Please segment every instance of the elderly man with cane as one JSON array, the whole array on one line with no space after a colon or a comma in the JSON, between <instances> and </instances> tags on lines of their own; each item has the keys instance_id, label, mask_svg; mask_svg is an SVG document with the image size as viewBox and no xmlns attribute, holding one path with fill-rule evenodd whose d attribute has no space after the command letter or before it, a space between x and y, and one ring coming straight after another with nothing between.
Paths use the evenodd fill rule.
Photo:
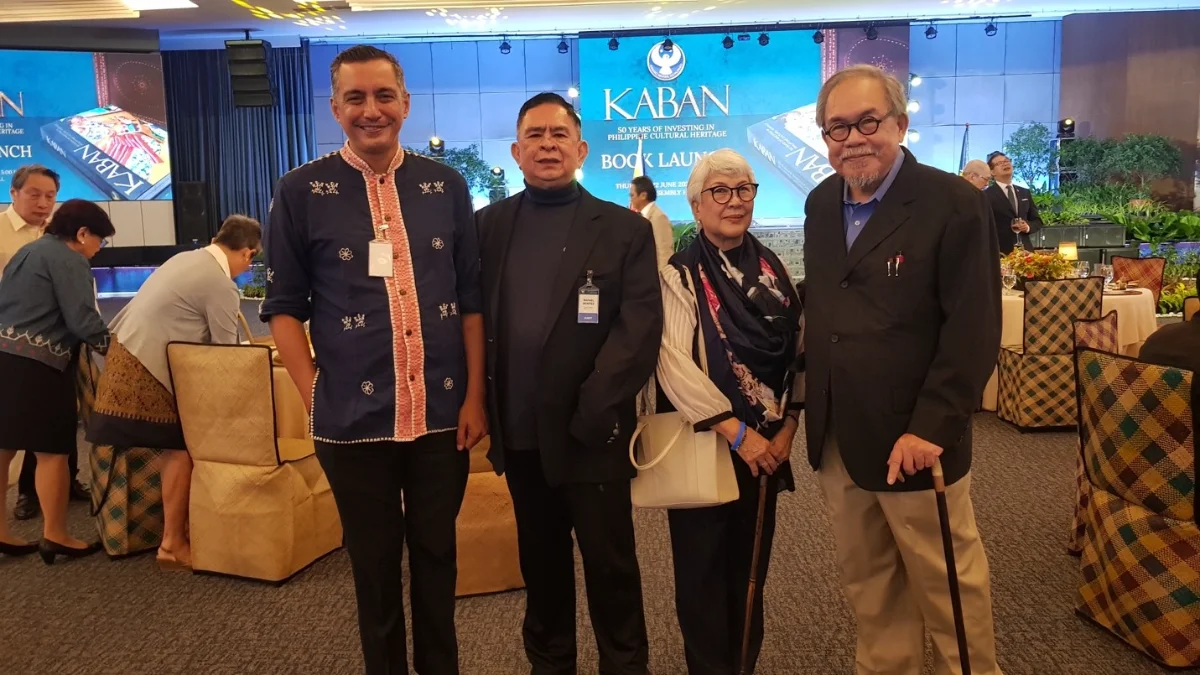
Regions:
<instances>
[{"instance_id":1,"label":"elderly man with cane","mask_svg":"<svg viewBox=\"0 0 1200 675\"><path fill-rule=\"evenodd\" d=\"M974 517L970 495L971 419L999 350L1001 318L997 240L990 210L982 192L960 178L919 164L900 144L908 128L904 87L894 78L871 66L854 66L833 75L819 92L816 115L836 173L810 193L806 206L806 402L808 454L831 512L841 579L858 623L857 673L918 675L923 669L925 630L932 635L937 672L998 675L987 562Z\"/></svg>"}]
</instances>

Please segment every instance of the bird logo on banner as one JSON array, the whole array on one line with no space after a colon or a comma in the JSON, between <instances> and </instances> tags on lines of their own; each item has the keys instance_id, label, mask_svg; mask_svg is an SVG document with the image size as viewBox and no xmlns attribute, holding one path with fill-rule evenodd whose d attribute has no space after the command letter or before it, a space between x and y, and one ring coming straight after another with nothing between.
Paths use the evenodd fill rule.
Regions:
<instances>
[{"instance_id":1,"label":"bird logo on banner","mask_svg":"<svg viewBox=\"0 0 1200 675\"><path fill-rule=\"evenodd\" d=\"M682 48L677 44L669 43L669 39L651 46L647 59L647 67L652 76L661 81L669 81L678 78L682 73L686 64L686 57Z\"/></svg>"}]
</instances>

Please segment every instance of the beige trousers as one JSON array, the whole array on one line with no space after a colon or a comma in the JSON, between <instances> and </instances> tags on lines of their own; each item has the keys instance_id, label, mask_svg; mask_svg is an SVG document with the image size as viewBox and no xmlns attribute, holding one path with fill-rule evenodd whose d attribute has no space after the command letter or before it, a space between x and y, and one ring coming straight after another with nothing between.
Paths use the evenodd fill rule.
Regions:
<instances>
[{"instance_id":1,"label":"beige trousers","mask_svg":"<svg viewBox=\"0 0 1200 675\"><path fill-rule=\"evenodd\" d=\"M924 658L924 636L927 628L932 637L936 674L962 674L948 586L946 564L934 490L895 493L871 492L858 487L849 476L835 443L827 443L818 477L831 514L841 581L857 619L856 674L861 675L921 675ZM978 532L969 493L970 473L946 489L947 507L950 519L972 675L1001 675L996 659L988 564Z\"/></svg>"}]
</instances>

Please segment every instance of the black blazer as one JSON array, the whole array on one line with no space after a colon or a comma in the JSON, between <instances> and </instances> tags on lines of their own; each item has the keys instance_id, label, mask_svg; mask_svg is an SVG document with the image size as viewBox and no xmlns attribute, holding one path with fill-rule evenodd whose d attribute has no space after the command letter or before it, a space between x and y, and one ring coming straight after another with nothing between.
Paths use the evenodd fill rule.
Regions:
<instances>
[{"instance_id":1,"label":"black blazer","mask_svg":"<svg viewBox=\"0 0 1200 675\"><path fill-rule=\"evenodd\" d=\"M1011 228L1011 221L1015 218L1021 217L1030 225L1030 233L1021 233L1020 238L1023 246L1030 251L1033 247L1029 235L1040 231L1044 226L1029 190L1014 184L1018 206L1015 212L1007 195L997 184L993 183L985 189L993 213L1000 251L1003 255L1011 252L1015 247L1018 235Z\"/></svg>"},{"instance_id":2,"label":"black blazer","mask_svg":"<svg viewBox=\"0 0 1200 675\"><path fill-rule=\"evenodd\" d=\"M807 198L805 231L806 307L807 443L810 465L819 468L830 416L845 465L857 486L872 491L904 491L932 489L932 474L926 470L888 487L886 462L898 437L908 432L945 449L941 459L948 484L958 480L971 468L971 420L999 354L1001 331L1001 297L997 243L991 212L979 190L957 176L922 165L905 149L905 160L895 180L848 253L845 245L842 179L835 175L822 182ZM888 260L900 252L904 257L898 276L888 275Z\"/></svg>"},{"instance_id":3,"label":"black blazer","mask_svg":"<svg viewBox=\"0 0 1200 675\"><path fill-rule=\"evenodd\" d=\"M1195 373L1200 373L1200 314L1192 320L1168 325L1164 325L1148 337L1139 354L1138 359L1147 363L1189 370ZM1194 382L1193 386L1200 386Z\"/></svg>"},{"instance_id":4,"label":"black blazer","mask_svg":"<svg viewBox=\"0 0 1200 675\"><path fill-rule=\"evenodd\" d=\"M652 232L644 218L626 208L596 198L581 188L581 198L561 259L549 262L558 268L547 313L547 335L539 363L528 366L538 368L537 431L544 474L551 485L575 482L603 482L631 478L636 474L628 458L628 445L636 425L635 398L655 370L661 342L663 311ZM489 458L498 474L504 471L503 429L497 393L504 390L496 380L499 347L497 343L502 278L515 220L524 196L523 192L476 212L481 254L485 328L487 335L487 378L491 439ZM593 284L600 288L599 324L578 324L578 289L586 284L588 270L593 270Z\"/></svg>"}]
</instances>

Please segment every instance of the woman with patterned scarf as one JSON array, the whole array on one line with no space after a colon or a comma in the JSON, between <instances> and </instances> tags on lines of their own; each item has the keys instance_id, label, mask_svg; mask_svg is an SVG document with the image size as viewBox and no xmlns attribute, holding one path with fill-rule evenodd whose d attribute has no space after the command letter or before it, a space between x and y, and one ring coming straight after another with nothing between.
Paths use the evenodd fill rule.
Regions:
<instances>
[{"instance_id":1,"label":"woman with patterned scarf","mask_svg":"<svg viewBox=\"0 0 1200 675\"><path fill-rule=\"evenodd\" d=\"M665 313L664 335L657 372L658 386L676 409L695 424L697 431L712 430L729 439L740 497L731 503L713 507L669 510L677 605L689 675L731 675L738 670L757 513L759 474L769 474L748 661L752 673L763 639L763 593L773 536L778 492L794 489L789 457L803 398L801 305L793 283L780 259L748 232L758 187L751 167L740 154L724 148L703 158L695 165L686 188L699 234L689 247L676 253L660 271ZM697 340L705 341L708 375L695 363Z\"/></svg>"}]
</instances>

